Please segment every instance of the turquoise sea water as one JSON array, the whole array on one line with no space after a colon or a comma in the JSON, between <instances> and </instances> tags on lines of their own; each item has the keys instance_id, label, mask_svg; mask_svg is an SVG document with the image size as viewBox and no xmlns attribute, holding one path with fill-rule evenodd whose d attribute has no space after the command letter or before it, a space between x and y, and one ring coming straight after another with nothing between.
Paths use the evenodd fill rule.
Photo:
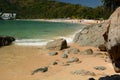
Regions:
<instances>
[{"instance_id":1,"label":"turquoise sea water","mask_svg":"<svg viewBox=\"0 0 120 80\"><path fill-rule=\"evenodd\" d=\"M17 20L9 21L11 20L6 21L2 20L0 22L0 36L12 36L16 38L17 40L15 42L16 44L23 45L42 45L51 40L59 37L63 37L69 40L68 41L71 39L67 37L74 34L77 30L78 31L83 28L83 26L79 24L71 23L56 22L52 22L38 21L27 21Z\"/></svg>"}]
</instances>

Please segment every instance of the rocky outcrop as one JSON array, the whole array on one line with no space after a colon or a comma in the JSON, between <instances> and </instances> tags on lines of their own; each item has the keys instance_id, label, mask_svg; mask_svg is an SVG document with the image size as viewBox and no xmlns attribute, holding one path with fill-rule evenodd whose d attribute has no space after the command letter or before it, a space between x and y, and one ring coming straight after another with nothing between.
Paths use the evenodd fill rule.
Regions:
<instances>
[{"instance_id":1,"label":"rocky outcrop","mask_svg":"<svg viewBox=\"0 0 120 80\"><path fill-rule=\"evenodd\" d=\"M77 33L76 34L73 40L74 43L77 43L81 45L82 46L97 46L98 47L100 45L105 43L105 41L103 37L103 34L106 32L108 24L107 23L101 24L103 23L95 25L85 27L83 30Z\"/></svg>"},{"instance_id":2,"label":"rocky outcrop","mask_svg":"<svg viewBox=\"0 0 120 80\"><path fill-rule=\"evenodd\" d=\"M10 45L14 40L15 42L15 38L13 37L8 36L6 37L0 37L0 46L5 46Z\"/></svg>"},{"instance_id":3,"label":"rocky outcrop","mask_svg":"<svg viewBox=\"0 0 120 80\"><path fill-rule=\"evenodd\" d=\"M52 50L61 50L67 48L67 43L65 39L58 39L47 43L46 48Z\"/></svg>"},{"instance_id":4,"label":"rocky outcrop","mask_svg":"<svg viewBox=\"0 0 120 80\"><path fill-rule=\"evenodd\" d=\"M99 50L100 48L103 52L106 48L109 54L109 58L110 57L114 68L116 72L120 72L120 7L116 9L110 17L105 23L98 25L97 25L90 27L85 28L80 32L75 35L77 36L75 36L73 41L76 43L80 44L82 46L96 46L98 47L99 45Z\"/></svg>"},{"instance_id":5,"label":"rocky outcrop","mask_svg":"<svg viewBox=\"0 0 120 80\"><path fill-rule=\"evenodd\" d=\"M117 9L116 10L110 17L109 20L108 28L104 35L104 39L106 40L106 43L109 55L112 61L114 68L116 72L120 72L120 7Z\"/></svg>"}]
</instances>

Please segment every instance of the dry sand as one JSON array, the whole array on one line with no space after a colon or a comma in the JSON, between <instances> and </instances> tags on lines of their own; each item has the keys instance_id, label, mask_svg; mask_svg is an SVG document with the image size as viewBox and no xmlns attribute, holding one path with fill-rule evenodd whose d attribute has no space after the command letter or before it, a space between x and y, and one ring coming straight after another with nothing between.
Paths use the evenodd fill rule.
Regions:
<instances>
[{"instance_id":1,"label":"dry sand","mask_svg":"<svg viewBox=\"0 0 120 80\"><path fill-rule=\"evenodd\" d=\"M91 77L93 77L96 79L97 79L102 76L108 75L115 74L115 73L111 64L112 63L105 62L104 57L103 59L104 55L98 56L91 55L71 54L69 55L68 59L65 59L61 58L62 51L58 51L59 53L58 55L54 56L50 56L47 54L51 51L45 49L44 45L43 47L24 46L11 45L12 46L1 47L0 50L0 80L86 80ZM80 70L82 69L94 72L96 75L97 76L81 75L75 75L71 74L71 71ZM76 63L78 62L72 63L71 62L69 66L64 66L62 65L63 61L64 63L71 57L76 57L74 56L78 57L81 62L82 63ZM33 75L31 75L32 71L36 69L45 66L49 66L48 71L44 73L39 72ZM71 47L75 47L80 49L82 51L91 48L95 51L93 52L98 52L98 49L93 47L81 47L78 45L74 44L70 44ZM94 69L95 66L105 66L107 69L103 71L99 71ZM59 62L58 65L51 65L52 61L53 63L54 61L58 61Z\"/></svg>"}]
</instances>

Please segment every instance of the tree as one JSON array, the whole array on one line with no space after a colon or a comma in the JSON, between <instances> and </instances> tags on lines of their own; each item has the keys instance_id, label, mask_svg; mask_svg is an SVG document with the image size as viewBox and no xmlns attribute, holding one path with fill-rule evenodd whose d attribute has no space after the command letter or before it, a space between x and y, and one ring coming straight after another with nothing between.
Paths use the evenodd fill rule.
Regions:
<instances>
[{"instance_id":1,"label":"tree","mask_svg":"<svg viewBox=\"0 0 120 80\"><path fill-rule=\"evenodd\" d=\"M106 15L110 15L116 8L120 6L120 0L101 0L103 4L106 14Z\"/></svg>"}]
</instances>

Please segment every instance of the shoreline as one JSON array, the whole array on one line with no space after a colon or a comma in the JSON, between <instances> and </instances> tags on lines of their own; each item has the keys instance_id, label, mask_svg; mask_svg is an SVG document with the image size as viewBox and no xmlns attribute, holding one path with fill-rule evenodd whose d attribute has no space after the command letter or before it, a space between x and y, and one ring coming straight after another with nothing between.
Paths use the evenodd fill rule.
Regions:
<instances>
[{"instance_id":1,"label":"shoreline","mask_svg":"<svg viewBox=\"0 0 120 80\"><path fill-rule=\"evenodd\" d=\"M19 20L32 21L41 21L54 22L60 22L69 23L73 23L83 25L83 27L86 27L90 25L97 24L97 20L93 20L79 19L16 19ZM83 29L81 29L76 31L72 34L67 35L69 36L60 36L53 38L53 39L42 42L39 42L39 44L35 43L37 44L29 43L25 43L21 44L19 43L16 45L20 45L31 46L40 46L48 44L46 43L48 42L58 38L62 38L67 39L65 40L69 43L72 43L73 41L73 39L76 34L77 33L81 31Z\"/></svg>"},{"instance_id":2,"label":"shoreline","mask_svg":"<svg viewBox=\"0 0 120 80\"><path fill-rule=\"evenodd\" d=\"M104 21L105 20L101 21L99 20L85 19L15 19L18 20L33 21L41 21L54 22L62 22L75 23L85 25L88 25L86 26L99 23L103 23Z\"/></svg>"},{"instance_id":3,"label":"shoreline","mask_svg":"<svg viewBox=\"0 0 120 80\"><path fill-rule=\"evenodd\" d=\"M70 34L66 36L59 36L52 39L47 40L43 41L39 41L41 40L45 40L43 39L25 39L17 40L13 43L16 45L21 46L37 46L35 47L40 46L45 46L48 42L53 41L53 40L62 38L66 40L68 44L74 43L73 42L73 40L75 36L78 32L82 31L82 29L76 31L72 34ZM27 43L27 40L29 42L30 40L30 43ZM85 26L82 28L87 27L89 26ZM21 43L22 40L23 42L24 43ZM24 40L25 40L26 41L24 41ZM36 41L36 42L35 43L35 41ZM19 41L20 41L20 42L19 42Z\"/></svg>"},{"instance_id":4,"label":"shoreline","mask_svg":"<svg viewBox=\"0 0 120 80\"><path fill-rule=\"evenodd\" d=\"M84 27L87 27L88 25L84 25L80 23L80 25L82 25L82 28L80 30L74 31L73 33L69 34L67 36L58 36L53 38L53 39L48 39L48 40L46 39L44 40L44 39L21 39L21 40L16 40L16 42L15 43L16 45L23 45L23 46L43 46L46 45L49 41L53 41L55 39L63 38L66 39L66 40L68 43L72 43L73 42L73 39L75 37L76 33L80 32ZM67 20L67 19L64 19L64 20L58 19L56 20L56 19L51 19L49 20L49 19L25 19L25 20L28 20L29 21L65 22L66 23L66 22L69 22L69 23L78 23L80 21L76 19L74 20L74 19L73 20ZM27 42L28 41L28 43ZM23 19L24 20L24 19Z\"/></svg>"},{"instance_id":5,"label":"shoreline","mask_svg":"<svg viewBox=\"0 0 120 80\"><path fill-rule=\"evenodd\" d=\"M76 33L80 32L82 29L78 30L80 31L73 32L75 33L67 36L59 36L49 40L41 41L40 40L42 39L26 39L16 40L14 43L13 41L14 45L23 46L37 46L35 47L40 46L45 46L48 42L53 41L53 40L62 38L66 40L68 44L71 43L73 43L73 38L75 37Z\"/></svg>"}]
</instances>

